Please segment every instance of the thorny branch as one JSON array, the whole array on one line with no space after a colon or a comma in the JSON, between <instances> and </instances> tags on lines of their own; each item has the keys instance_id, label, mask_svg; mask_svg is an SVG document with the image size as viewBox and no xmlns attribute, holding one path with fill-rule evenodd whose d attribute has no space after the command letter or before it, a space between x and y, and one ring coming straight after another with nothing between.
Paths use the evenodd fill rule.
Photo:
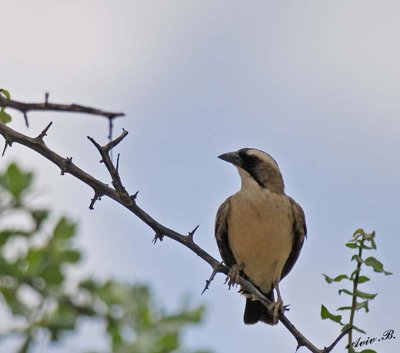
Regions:
<instances>
[{"instance_id":1,"label":"thorny branch","mask_svg":"<svg viewBox=\"0 0 400 353\"><path fill-rule=\"evenodd\" d=\"M103 196L107 196L129 210L152 229L155 233L154 242L161 240L165 237L171 238L188 248L205 261L212 267L213 271L202 293L208 289L211 282L217 273L229 274L229 268L213 257L194 242L194 234L198 228L196 227L186 235L181 234L165 226L158 222L136 204L137 193L130 195L125 189L118 171L118 167L114 166L109 153L117 145L127 136L128 132L124 130L119 136L104 146L99 145L93 138L87 136L101 154L101 162L104 163L112 179L113 188L97 179L74 164L71 157L65 158L59 155L46 146L44 139L50 127L51 123L35 138L30 137L16 131L0 122L0 134L5 138L5 146L11 146L15 142L23 145L37 152L59 167L63 176L67 172L92 188L94 192L94 196L91 200L89 208L93 209L94 203ZM74 105L69 106L49 104L46 96L46 102L41 104L31 104L4 100L0 94L0 103L24 112L31 110L51 110L81 112L106 116L111 119L124 114L121 113L108 113L97 109ZM282 312L278 320L289 330L296 340L299 348L304 346L313 353L330 353L336 345L348 332L341 333L330 346L319 349L310 342L289 320ZM237 281L241 288L255 299L259 300L267 307L272 303L249 281L239 276Z\"/></svg>"},{"instance_id":2,"label":"thorny branch","mask_svg":"<svg viewBox=\"0 0 400 353\"><path fill-rule=\"evenodd\" d=\"M70 112L89 114L94 115L106 117L109 121L109 138L111 141L112 135L113 121L115 118L124 116L125 114L121 112L114 112L106 111L86 106L75 104L61 104L51 103L48 101L49 97L49 93L46 93L44 102L40 103L27 103L13 100L9 100L4 96L0 93L0 106L2 107L15 109L21 112L24 116L25 123L27 127L29 127L28 112L33 111L47 111Z\"/></svg>"}]
</instances>

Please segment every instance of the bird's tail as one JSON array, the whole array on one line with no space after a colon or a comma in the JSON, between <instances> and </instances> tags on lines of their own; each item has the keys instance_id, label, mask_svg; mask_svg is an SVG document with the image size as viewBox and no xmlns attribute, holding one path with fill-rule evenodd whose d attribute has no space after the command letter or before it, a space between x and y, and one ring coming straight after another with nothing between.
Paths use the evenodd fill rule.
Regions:
<instances>
[{"instance_id":1,"label":"bird's tail","mask_svg":"<svg viewBox=\"0 0 400 353\"><path fill-rule=\"evenodd\" d=\"M244 324L254 324L260 321L270 325L274 325L273 316L269 312L267 308L259 301L250 299L252 298L246 298L246 304L244 314ZM272 289L271 292L266 295L273 303L274 300L274 295Z\"/></svg>"}]
</instances>

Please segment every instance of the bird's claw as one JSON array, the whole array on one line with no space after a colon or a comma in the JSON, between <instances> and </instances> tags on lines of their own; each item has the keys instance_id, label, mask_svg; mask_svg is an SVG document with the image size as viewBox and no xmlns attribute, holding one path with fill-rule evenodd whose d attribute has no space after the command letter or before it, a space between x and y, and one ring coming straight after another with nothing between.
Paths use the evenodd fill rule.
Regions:
<instances>
[{"instance_id":1,"label":"bird's claw","mask_svg":"<svg viewBox=\"0 0 400 353\"><path fill-rule=\"evenodd\" d=\"M279 320L279 315L285 311L286 309L287 311L286 306L283 305L283 301L281 300L277 300L270 305L268 309L270 314L272 315L273 325L277 324Z\"/></svg>"},{"instance_id":2,"label":"bird's claw","mask_svg":"<svg viewBox=\"0 0 400 353\"><path fill-rule=\"evenodd\" d=\"M244 270L244 265L242 264L236 264L232 266L231 267L227 277L225 283L228 283L228 286L229 290L232 286L237 285L241 274L240 272Z\"/></svg>"}]
</instances>

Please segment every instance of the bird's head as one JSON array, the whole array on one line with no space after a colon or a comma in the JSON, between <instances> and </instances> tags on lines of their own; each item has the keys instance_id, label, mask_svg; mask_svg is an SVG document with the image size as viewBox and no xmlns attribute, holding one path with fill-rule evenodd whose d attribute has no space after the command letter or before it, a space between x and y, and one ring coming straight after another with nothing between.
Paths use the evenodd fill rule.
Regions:
<instances>
[{"instance_id":1,"label":"bird's head","mask_svg":"<svg viewBox=\"0 0 400 353\"><path fill-rule=\"evenodd\" d=\"M284 182L278 165L274 159L268 154L260 150L252 148L243 148L235 152L228 152L217 157L232 164L238 168L242 181L242 188L255 183L260 187L268 189L273 192L282 193L284 192Z\"/></svg>"}]
</instances>

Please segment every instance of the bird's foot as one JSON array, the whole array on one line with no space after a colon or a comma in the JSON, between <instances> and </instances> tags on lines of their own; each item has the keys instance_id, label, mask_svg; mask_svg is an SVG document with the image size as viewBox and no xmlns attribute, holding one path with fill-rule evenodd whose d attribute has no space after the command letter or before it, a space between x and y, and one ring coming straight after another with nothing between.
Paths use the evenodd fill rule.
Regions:
<instances>
[{"instance_id":1,"label":"bird's foot","mask_svg":"<svg viewBox=\"0 0 400 353\"><path fill-rule=\"evenodd\" d=\"M228 283L228 287L229 289L233 286L237 284L241 273L240 272L244 270L244 265L242 264L236 264L232 266L231 267L227 277L225 283Z\"/></svg>"},{"instance_id":2,"label":"bird's foot","mask_svg":"<svg viewBox=\"0 0 400 353\"><path fill-rule=\"evenodd\" d=\"M278 300L272 303L268 308L269 312L272 316L273 323L274 325L278 323L279 319L279 315L285 311L286 309L287 308L283 305L283 301L278 299Z\"/></svg>"}]
</instances>

